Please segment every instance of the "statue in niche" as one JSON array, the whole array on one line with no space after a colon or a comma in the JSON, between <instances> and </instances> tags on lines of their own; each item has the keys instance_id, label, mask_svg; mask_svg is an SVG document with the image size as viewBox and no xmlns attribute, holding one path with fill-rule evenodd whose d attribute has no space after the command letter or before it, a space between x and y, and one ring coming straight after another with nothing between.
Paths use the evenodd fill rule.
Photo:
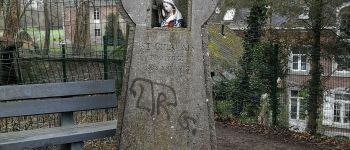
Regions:
<instances>
[{"instance_id":1,"label":"statue in niche","mask_svg":"<svg viewBox=\"0 0 350 150\"><path fill-rule=\"evenodd\" d=\"M181 13L178 9L173 1L174 0L163 0L162 4L161 17L161 27L174 28L179 28L183 27L183 21L184 21Z\"/></svg>"}]
</instances>

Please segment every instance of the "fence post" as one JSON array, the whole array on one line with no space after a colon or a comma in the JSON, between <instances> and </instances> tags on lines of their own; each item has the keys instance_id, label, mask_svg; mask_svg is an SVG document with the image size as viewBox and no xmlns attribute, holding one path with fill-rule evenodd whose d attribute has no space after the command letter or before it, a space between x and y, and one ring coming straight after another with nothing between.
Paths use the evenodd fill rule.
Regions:
<instances>
[{"instance_id":1,"label":"fence post","mask_svg":"<svg viewBox=\"0 0 350 150\"><path fill-rule=\"evenodd\" d=\"M273 70L271 75L272 79L272 83L271 81L272 87L271 92L270 96L271 96L270 100L272 115L272 125L275 126L277 125L278 109L278 105L279 107L278 100L278 86L277 82L279 74L279 62L278 57L279 45L277 44L271 44L272 51L271 62L272 70Z\"/></svg>"},{"instance_id":2,"label":"fence post","mask_svg":"<svg viewBox=\"0 0 350 150\"><path fill-rule=\"evenodd\" d=\"M224 29L225 31L225 26L222 22L221 26L221 30L220 34L223 36L225 36Z\"/></svg>"},{"instance_id":3,"label":"fence post","mask_svg":"<svg viewBox=\"0 0 350 150\"><path fill-rule=\"evenodd\" d=\"M62 56L62 66L63 78L63 82L67 82L67 73L66 58L66 48L65 43L63 43L61 44Z\"/></svg>"},{"instance_id":4,"label":"fence post","mask_svg":"<svg viewBox=\"0 0 350 150\"><path fill-rule=\"evenodd\" d=\"M108 73L109 68L108 67L109 62L108 59L108 50L107 46L108 44L107 37L105 36L103 36L103 55L104 59L103 57L104 61L103 60L104 64L104 79L107 80L109 78Z\"/></svg>"},{"instance_id":5,"label":"fence post","mask_svg":"<svg viewBox=\"0 0 350 150\"><path fill-rule=\"evenodd\" d=\"M17 82L21 84L23 84L22 81L22 76L20 64L19 58L20 60L20 53L18 48L16 48L16 51L15 51L17 55L16 59L17 69L18 73L17 71L18 75Z\"/></svg>"},{"instance_id":6,"label":"fence post","mask_svg":"<svg viewBox=\"0 0 350 150\"><path fill-rule=\"evenodd\" d=\"M62 62L63 82L68 82L67 73L66 55L66 48L65 43L63 43L61 44L62 56ZM74 116L73 112L64 112L66 113L62 113L61 118L61 126L69 126L74 125ZM78 143L73 143L65 144L61 146L63 150L82 150L84 145L84 142L76 142Z\"/></svg>"}]
</instances>

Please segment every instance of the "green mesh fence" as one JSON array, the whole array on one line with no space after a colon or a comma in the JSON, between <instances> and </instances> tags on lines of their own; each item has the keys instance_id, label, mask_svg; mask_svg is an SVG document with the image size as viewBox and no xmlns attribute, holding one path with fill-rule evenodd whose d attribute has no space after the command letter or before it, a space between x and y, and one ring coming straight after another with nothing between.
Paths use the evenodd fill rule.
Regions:
<instances>
[{"instance_id":1,"label":"green mesh fence","mask_svg":"<svg viewBox=\"0 0 350 150\"><path fill-rule=\"evenodd\" d=\"M0 85L17 85L81 81L92 80L97 80L114 79L116 82L117 94L120 96L124 69L124 64L127 42L128 27L126 23L119 15L115 1L107 0L17 0L13 1L5 0L0 5L0 55ZM52 127L60 126L61 114L47 114L43 115L29 116L7 118L0 118L0 133ZM109 109L74 112L75 124L106 121L116 119L116 108ZM85 141L85 149L108 149L115 148L115 143L114 138L106 138L101 140ZM59 145L37 149L60 149ZM10 11L17 7L16 11Z\"/></svg>"},{"instance_id":2,"label":"green mesh fence","mask_svg":"<svg viewBox=\"0 0 350 150\"><path fill-rule=\"evenodd\" d=\"M243 123L252 124L258 124L266 126L276 126L298 132L308 132L308 126L311 114L316 114L316 129L318 134L344 139L350 139L350 127L349 120L350 116L349 65L348 61L350 46L348 30L350 26L349 21L350 8L349 2L344 0L328 1L321 5L315 7L314 1L276 1L272 0L260 1L243 1L228 0L222 1L211 20L215 22L208 30L210 38L209 45L211 68L214 84L213 88L216 114L221 120L233 119ZM320 35L320 46L319 65L315 65L315 41L316 25L315 10L322 7ZM315 89L311 83L312 73L320 73L319 82L321 86L317 88L317 112L312 108L310 89ZM316 71L315 66L322 66Z\"/></svg>"}]
</instances>

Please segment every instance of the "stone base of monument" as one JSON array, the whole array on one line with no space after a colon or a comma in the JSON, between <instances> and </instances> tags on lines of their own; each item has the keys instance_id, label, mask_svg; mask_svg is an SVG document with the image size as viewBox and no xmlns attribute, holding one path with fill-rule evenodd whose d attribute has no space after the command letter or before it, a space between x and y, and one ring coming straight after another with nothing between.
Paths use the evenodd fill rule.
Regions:
<instances>
[{"instance_id":1,"label":"stone base of monument","mask_svg":"<svg viewBox=\"0 0 350 150\"><path fill-rule=\"evenodd\" d=\"M122 0L120 4L125 9L121 9L124 16L129 16L130 23L133 24L129 41L128 56L126 65L124 91L122 99L119 103L120 131L118 132L119 144L119 149L216 149L216 142L214 126L212 101L208 69L208 51L205 44L207 37L203 31L202 26L211 15L215 8L217 0L191 0L188 7L190 14L184 14L188 19L186 28L161 28L152 26L152 12L154 0ZM165 2L177 5L171 0L163 0Z\"/></svg>"}]
</instances>

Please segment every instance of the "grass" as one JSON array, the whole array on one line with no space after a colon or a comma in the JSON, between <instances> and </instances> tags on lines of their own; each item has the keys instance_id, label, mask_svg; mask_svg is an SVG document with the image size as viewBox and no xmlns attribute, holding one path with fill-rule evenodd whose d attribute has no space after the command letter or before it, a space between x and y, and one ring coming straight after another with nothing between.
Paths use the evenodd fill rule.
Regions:
<instances>
[{"instance_id":1,"label":"grass","mask_svg":"<svg viewBox=\"0 0 350 150\"><path fill-rule=\"evenodd\" d=\"M35 43L37 43L40 48L43 47L45 38L45 31L37 28L28 28L27 31L27 33L31 36ZM64 36L64 30L62 29L56 29L52 30L49 31L51 31L50 36L50 47L54 48L58 48L59 47L58 43L63 41L65 37Z\"/></svg>"},{"instance_id":2,"label":"grass","mask_svg":"<svg viewBox=\"0 0 350 150\"><path fill-rule=\"evenodd\" d=\"M225 30L225 34L224 36L220 34L221 26L219 25L211 25L208 30L210 34L211 38L211 39L208 44L209 52L210 52L210 56L212 60L216 64L220 66L227 66L224 68L229 69L236 68L239 60L240 60L243 53L243 42L242 38L237 35L233 31L226 27Z\"/></svg>"},{"instance_id":3,"label":"grass","mask_svg":"<svg viewBox=\"0 0 350 150\"><path fill-rule=\"evenodd\" d=\"M40 30L37 28L28 28L27 30L28 34L30 34L33 39L33 40L38 41L44 41L45 36L45 32L44 30ZM51 31L50 38L50 42L58 42L63 41L64 37L64 30L62 29L57 29L53 30L49 30Z\"/></svg>"},{"instance_id":4,"label":"grass","mask_svg":"<svg viewBox=\"0 0 350 150\"><path fill-rule=\"evenodd\" d=\"M232 30L227 27L225 28L224 33L226 35L222 36L220 33L221 29L221 25L212 25L214 26L210 26L210 27L208 30L210 34L210 36L214 37L214 38L219 40L227 47L231 49L232 49L232 53L236 54L238 58L239 57L242 55L244 49L243 46L243 39L237 35Z\"/></svg>"}]
</instances>

